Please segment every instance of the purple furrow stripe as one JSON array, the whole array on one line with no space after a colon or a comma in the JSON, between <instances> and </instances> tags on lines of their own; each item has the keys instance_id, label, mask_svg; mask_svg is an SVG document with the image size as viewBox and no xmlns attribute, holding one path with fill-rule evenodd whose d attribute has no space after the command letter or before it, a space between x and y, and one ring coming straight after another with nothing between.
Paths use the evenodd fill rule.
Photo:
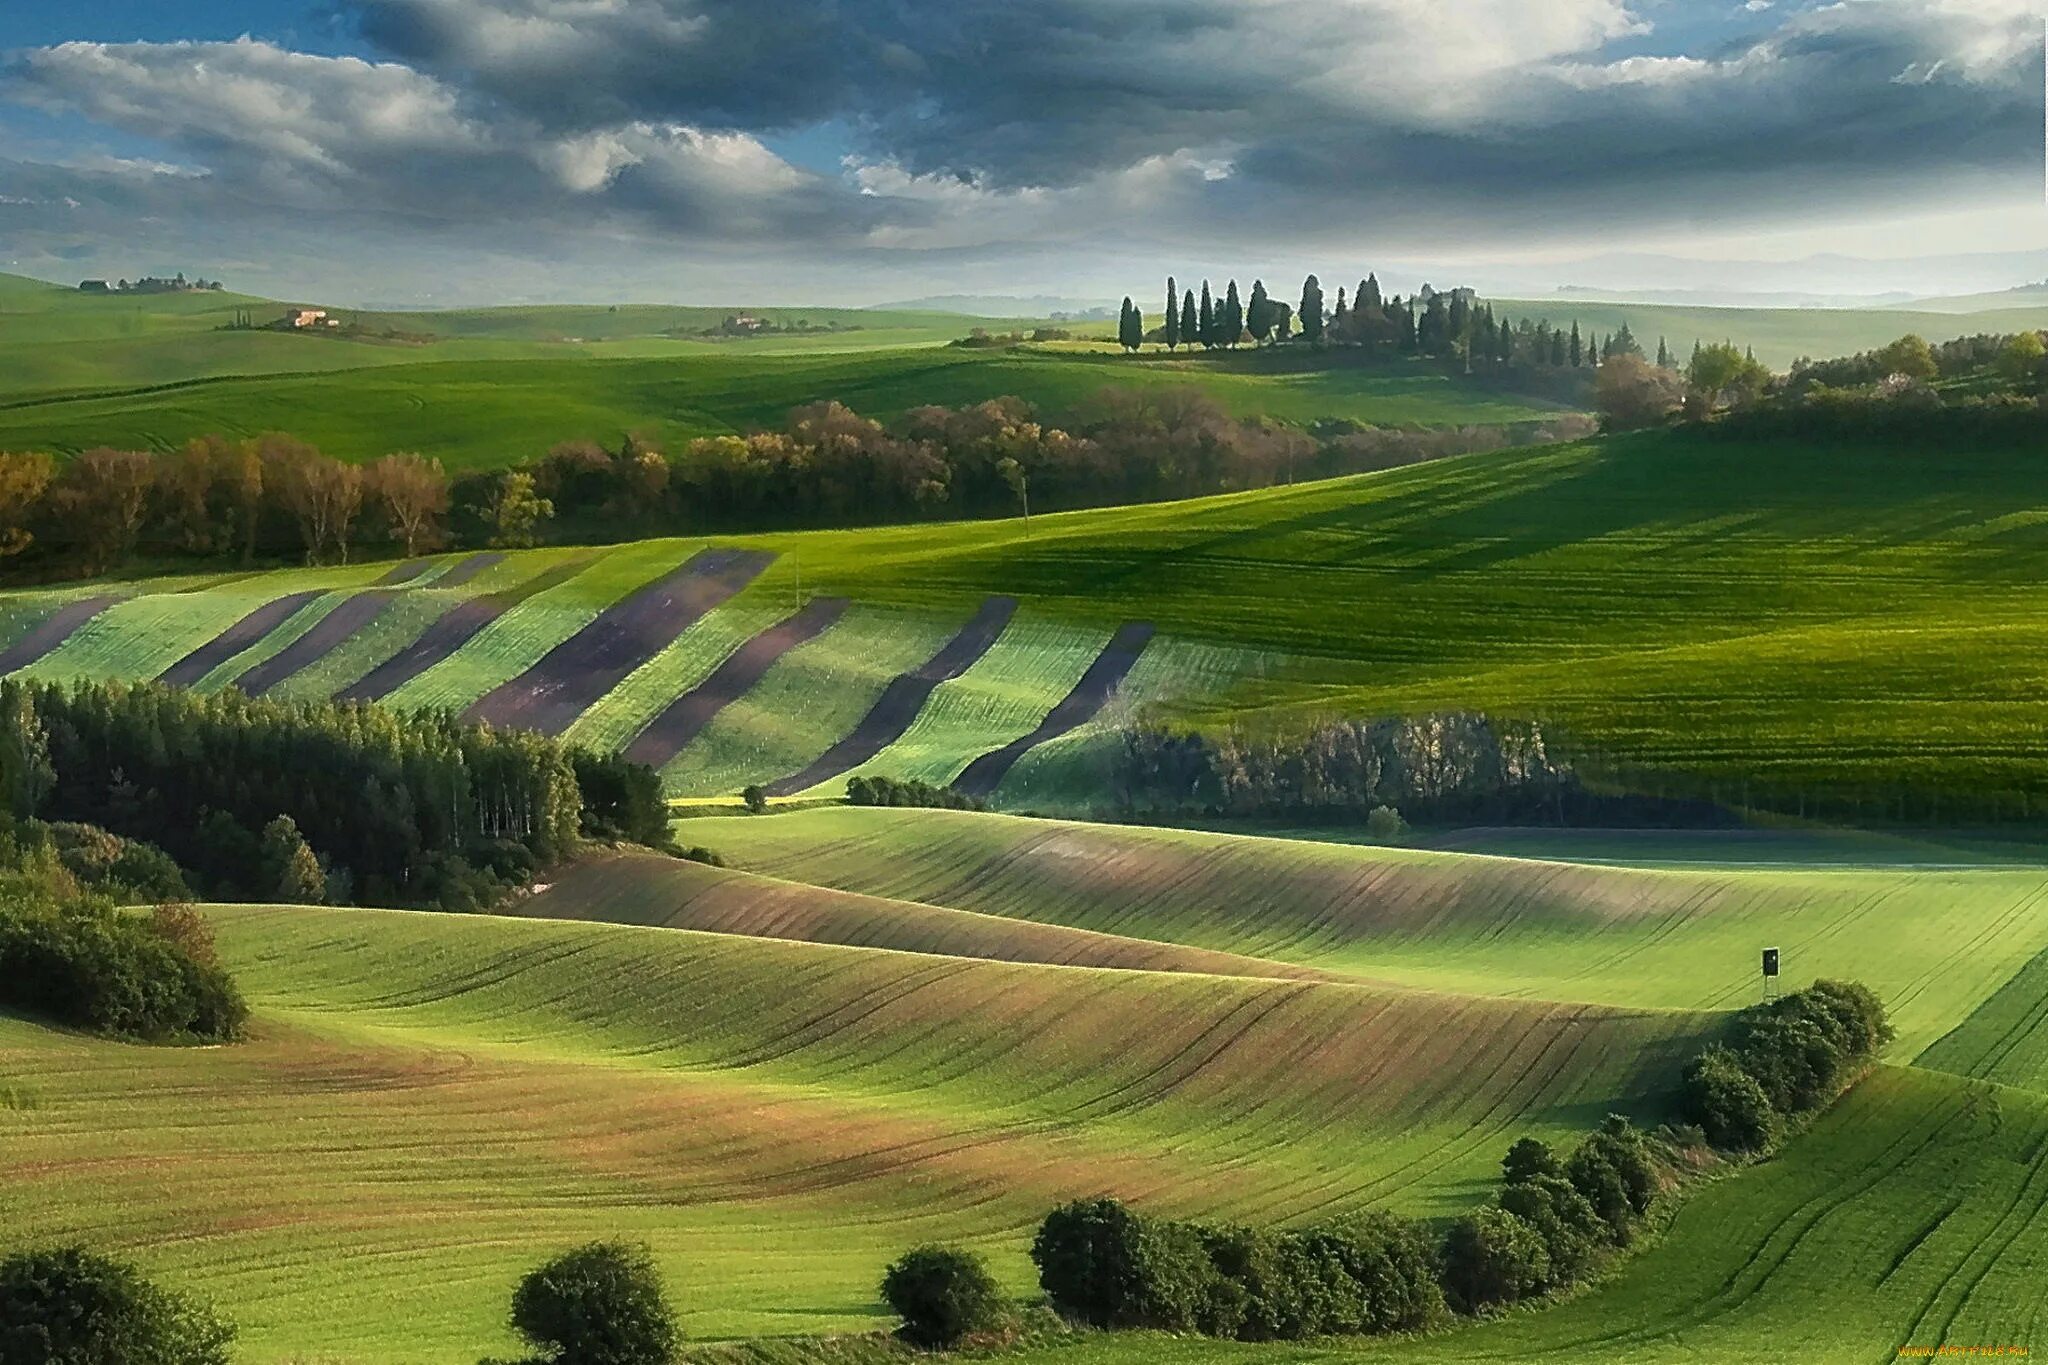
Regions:
<instances>
[{"instance_id":1,"label":"purple furrow stripe","mask_svg":"<svg viewBox=\"0 0 2048 1365\"><path fill-rule=\"evenodd\" d=\"M1093 718L1130 672L1155 632L1150 622L1130 622L1121 627L1070 692L1031 733L973 760L952 785L958 792L982 799L993 793L1017 761L1032 748L1073 730Z\"/></svg>"},{"instance_id":2,"label":"purple furrow stripe","mask_svg":"<svg viewBox=\"0 0 2048 1365\"><path fill-rule=\"evenodd\" d=\"M699 686L677 698L635 738L624 753L629 760L661 768L692 741L720 710L750 690L774 663L793 648L815 637L840 619L849 604L844 598L817 598L790 617L754 635L714 670Z\"/></svg>"},{"instance_id":3,"label":"purple furrow stripe","mask_svg":"<svg viewBox=\"0 0 2048 1365\"><path fill-rule=\"evenodd\" d=\"M493 690L464 711L464 719L557 735L635 669L673 642L684 630L743 589L773 561L771 553L712 549L700 552L680 567L606 610L519 675Z\"/></svg>"},{"instance_id":4,"label":"purple furrow stripe","mask_svg":"<svg viewBox=\"0 0 2048 1365\"><path fill-rule=\"evenodd\" d=\"M908 730L938 685L961 675L978 662L1001 636L1018 606L1015 598L995 597L986 600L975 616L929 661L892 679L870 711L853 730L802 771L769 784L765 789L770 796L784 796L803 791L866 763Z\"/></svg>"},{"instance_id":5,"label":"purple furrow stripe","mask_svg":"<svg viewBox=\"0 0 2048 1365\"><path fill-rule=\"evenodd\" d=\"M116 593L74 600L59 608L41 621L19 640L0 653L0 676L29 666L56 649L86 623L111 606L125 599Z\"/></svg>"}]
</instances>

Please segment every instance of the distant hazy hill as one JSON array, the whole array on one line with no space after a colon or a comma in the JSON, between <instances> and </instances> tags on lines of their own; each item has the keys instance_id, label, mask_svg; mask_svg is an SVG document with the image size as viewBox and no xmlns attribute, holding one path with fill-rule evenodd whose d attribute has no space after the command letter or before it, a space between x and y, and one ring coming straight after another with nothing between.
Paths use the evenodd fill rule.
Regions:
<instances>
[{"instance_id":1,"label":"distant hazy hill","mask_svg":"<svg viewBox=\"0 0 2048 1365\"><path fill-rule=\"evenodd\" d=\"M1024 297L1011 296L942 295L907 301L873 305L876 310L949 312L978 317L1009 318L1049 318L1055 313L1078 314L1107 309L1112 316L1117 305L1113 301L1042 296Z\"/></svg>"},{"instance_id":2,"label":"distant hazy hill","mask_svg":"<svg viewBox=\"0 0 2048 1365\"><path fill-rule=\"evenodd\" d=\"M2002 291L1966 295L1933 297L1916 299L1908 306L1918 310L1945 313L1969 313L1998 310L2048 306L2048 279Z\"/></svg>"}]
</instances>

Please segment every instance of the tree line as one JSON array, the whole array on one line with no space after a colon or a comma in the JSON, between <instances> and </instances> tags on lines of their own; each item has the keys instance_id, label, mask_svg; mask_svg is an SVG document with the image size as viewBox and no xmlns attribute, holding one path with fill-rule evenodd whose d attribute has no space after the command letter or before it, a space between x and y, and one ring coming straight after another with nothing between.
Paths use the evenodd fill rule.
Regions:
<instances>
[{"instance_id":1,"label":"tree line","mask_svg":"<svg viewBox=\"0 0 2048 1365\"><path fill-rule=\"evenodd\" d=\"M63 821L89 825L163 849L199 893L210 899L481 909L575 851L584 838L623 838L666 846L666 809L654 774L615 757L589 754L528 732L464 725L445 713L402 714L371 706L275 702L228 691L210 695L149 684L40 684L0 681L0 818L23 824Z\"/></svg>"},{"instance_id":2,"label":"tree line","mask_svg":"<svg viewBox=\"0 0 2048 1365\"><path fill-rule=\"evenodd\" d=\"M405 452L355 466L278 432L243 440L208 436L166 453L93 449L61 463L47 455L0 454L0 563L22 578L97 576L117 570L140 554L210 561L339 563L370 555L414 555L449 548L516 548L565 539L611 541L649 536L888 523L944 517L985 517L1140 502L1267 486L1493 446L1519 435L1577 434L1568 416L1509 434L1492 427L1424 431L1325 424L1318 435L1264 420L1240 420L1197 386L1109 386L1055 420L1010 396L958 408L920 406L887 425L832 401L798 407L776 429L693 440L671 455L629 435L614 447L574 440L512 467L448 475L438 461Z\"/></svg>"}]
</instances>

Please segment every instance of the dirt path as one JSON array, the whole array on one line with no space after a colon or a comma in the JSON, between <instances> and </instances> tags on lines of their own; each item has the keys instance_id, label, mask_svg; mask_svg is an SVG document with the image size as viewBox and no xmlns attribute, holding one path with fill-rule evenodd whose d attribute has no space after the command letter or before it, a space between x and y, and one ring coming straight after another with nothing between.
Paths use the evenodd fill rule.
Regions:
<instances>
[{"instance_id":1,"label":"dirt path","mask_svg":"<svg viewBox=\"0 0 2048 1365\"><path fill-rule=\"evenodd\" d=\"M677 698L634 739L625 752L627 759L660 769L685 747L723 707L751 690L768 668L790 650L821 633L839 619L849 604L844 598L816 598L793 615L751 637L697 687Z\"/></svg>"},{"instance_id":2,"label":"dirt path","mask_svg":"<svg viewBox=\"0 0 2048 1365\"><path fill-rule=\"evenodd\" d=\"M986 600L976 615L937 653L925 663L892 679L868 714L847 736L800 772L767 785L770 796L784 796L801 792L864 764L907 732L938 684L959 677L983 657L1005 630L1017 607L1016 598L993 597Z\"/></svg>"},{"instance_id":3,"label":"dirt path","mask_svg":"<svg viewBox=\"0 0 2048 1365\"><path fill-rule=\"evenodd\" d=\"M990 796L1022 755L1033 748L1081 726L1097 714L1136 663L1155 632L1150 622L1132 622L1123 624L1067 696L1054 707L1036 729L1029 734L975 759L952 784L956 790L979 799Z\"/></svg>"},{"instance_id":4,"label":"dirt path","mask_svg":"<svg viewBox=\"0 0 2048 1365\"><path fill-rule=\"evenodd\" d=\"M773 561L770 553L713 549L700 552L677 569L613 605L518 676L499 686L464 711L464 720L534 730L550 736L562 733L581 713L707 613L737 594Z\"/></svg>"},{"instance_id":5,"label":"dirt path","mask_svg":"<svg viewBox=\"0 0 2048 1365\"><path fill-rule=\"evenodd\" d=\"M337 701L376 701L384 698L464 646L482 630L517 605L573 577L594 562L595 555L560 563L522 584L499 593L464 600L436 620L418 638L363 677L334 694Z\"/></svg>"},{"instance_id":6,"label":"dirt path","mask_svg":"<svg viewBox=\"0 0 2048 1365\"><path fill-rule=\"evenodd\" d=\"M125 599L121 594L107 594L77 600L66 604L41 621L24 636L0 653L0 676L25 668L52 652L89 621L108 608Z\"/></svg>"}]
</instances>

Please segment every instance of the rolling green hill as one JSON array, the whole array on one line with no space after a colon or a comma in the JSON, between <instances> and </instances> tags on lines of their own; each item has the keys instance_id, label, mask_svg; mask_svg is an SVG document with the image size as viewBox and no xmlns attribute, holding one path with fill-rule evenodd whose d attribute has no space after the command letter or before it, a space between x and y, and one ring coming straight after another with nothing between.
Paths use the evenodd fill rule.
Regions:
<instances>
[{"instance_id":1,"label":"rolling green hill","mask_svg":"<svg viewBox=\"0 0 2048 1365\"><path fill-rule=\"evenodd\" d=\"M908 728L863 769L946 782L981 754L1030 733L1082 677L1122 622L1149 621L1157 630L1104 716L1025 755L996 794L1011 809L1086 809L1102 800L1107 725L1147 707L1200 723L1293 723L1331 713L1364 718L1462 708L1547 719L1579 746L1627 763L1630 780L1852 821L2024 820L2046 795L2048 526L2039 509L2037 460L2026 450L1752 443L1663 434L1466 457L1358 478L1187 502L989 522L719 539L779 556L747 589L672 642L660 637L578 729L597 743L623 743L754 634L823 593L854 605L818 638L782 656L677 756L667 775L676 795L717 795L789 775L848 733L898 670L913 666L997 594L1021 600L1004 634L960 676L937 685ZM283 684L281 696L325 696L402 647L460 599L514 588L572 560L590 562L528 598L391 697L394 704L465 706L516 675L613 604L706 546L695 540L518 553L463 590L415 589L341 654ZM263 597L319 584L363 585L383 566L249 578L156 600L191 579L101 586L140 596L105 612L30 667L37 677L148 675ZM0 595L0 639L19 638L61 604L98 588ZM254 649L272 653L304 620Z\"/></svg>"},{"instance_id":2,"label":"rolling green hill","mask_svg":"<svg viewBox=\"0 0 2048 1365\"><path fill-rule=\"evenodd\" d=\"M284 429L344 459L370 459L396 449L426 452L452 468L498 465L538 457L558 441L592 438L614 443L628 430L671 450L689 438L775 425L792 407L833 398L870 417L893 418L918 405L966 405L1005 395L1020 396L1053 412L1070 411L1109 385L1198 384L1238 414L1298 422L1341 417L1374 424L1469 425L1533 421L1560 410L1553 404L1491 393L1420 365L1362 372L1273 366L1250 354L1234 361L1134 361L1090 350L973 351L931 347L817 355L758 352L751 342L638 359L511 359L426 363L423 356L331 373L225 378L175 387L0 403L0 449L165 448L205 434L247 435ZM349 342L277 337L309 353Z\"/></svg>"},{"instance_id":3,"label":"rolling green hill","mask_svg":"<svg viewBox=\"0 0 2048 1365\"><path fill-rule=\"evenodd\" d=\"M851 811L685 823L751 862L795 849L818 876L896 864L911 878L945 862L947 904L894 901L636 855L599 857L519 906L527 918L293 907L213 907L223 956L257 1006L255 1037L234 1047L138 1049L0 1017L0 1187L11 1191L1 1243L81 1239L130 1254L166 1282L207 1294L242 1324L246 1362L449 1365L507 1351L502 1303L517 1274L562 1243L609 1234L649 1241L696 1337L800 1337L879 1326L875 1274L908 1244L938 1238L984 1249L1011 1292L1029 1293L1028 1230L1049 1204L1106 1190L1167 1214L1296 1222L1375 1204L1440 1217L1481 1199L1501 1150L1525 1132L1564 1140L1615 1109L1661 1118L1678 1065L1741 996L1719 959L1767 938L1786 945L1794 972L1864 975L1896 1006L1904 1032L1892 1060L1775 1159L1699 1189L1650 1248L1572 1302L1414 1343L1247 1347L1141 1336L1078 1337L1020 1360L1242 1362L1356 1357L1746 1363L1791 1344L1823 1361L1863 1361L1902 1345L2041 1344L2037 1268L2048 1241L2048 1095L2040 1091L2037 958L2048 875L2010 870L1892 870L1601 868L903 811ZM1317 935L1358 949L1324 954L1325 975L1300 975ZM1432 990L1363 979L1382 970Z\"/></svg>"},{"instance_id":4,"label":"rolling green hill","mask_svg":"<svg viewBox=\"0 0 2048 1365\"><path fill-rule=\"evenodd\" d=\"M905 1245L940 1237L987 1247L1012 1290L1027 1289L1026 1231L1047 1206L1077 1191L1108 1189L1182 1212L1293 1220L1382 1201L1425 1214L1470 1204L1505 1145L1524 1130L1567 1137L1612 1108L1648 1109L1709 1022L1698 1014L1481 1000L1309 981L1035 965L667 930L352 909L216 909L223 955L258 1005L256 1038L226 1049L135 1049L0 1018L0 1177L10 1192L5 1242L83 1239L134 1253L154 1274L207 1293L243 1325L246 1361L449 1362L508 1352L502 1305L517 1274L562 1241L608 1234L646 1238L673 1280L691 1335L794 1334L874 1326L874 1277Z\"/></svg>"}]
</instances>

